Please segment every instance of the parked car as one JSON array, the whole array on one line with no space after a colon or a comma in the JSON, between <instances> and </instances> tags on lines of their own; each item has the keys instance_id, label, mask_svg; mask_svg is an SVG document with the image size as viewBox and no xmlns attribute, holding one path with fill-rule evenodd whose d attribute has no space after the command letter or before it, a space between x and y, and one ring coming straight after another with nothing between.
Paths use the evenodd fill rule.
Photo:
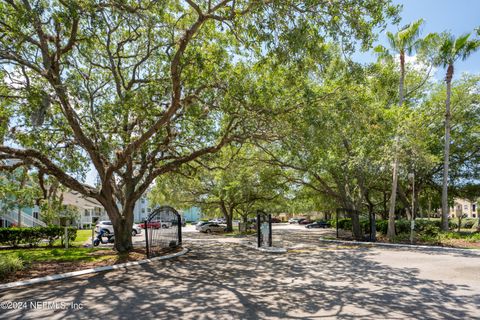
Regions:
<instances>
[{"instance_id":1,"label":"parked car","mask_svg":"<svg viewBox=\"0 0 480 320\"><path fill-rule=\"evenodd\" d=\"M205 221L199 221L195 226L196 230L199 230L201 226L212 223L213 222Z\"/></svg>"},{"instance_id":2,"label":"parked car","mask_svg":"<svg viewBox=\"0 0 480 320\"><path fill-rule=\"evenodd\" d=\"M132 229L132 236L137 236L135 235L141 234L141 232L142 228L137 224L133 224Z\"/></svg>"},{"instance_id":3,"label":"parked car","mask_svg":"<svg viewBox=\"0 0 480 320\"><path fill-rule=\"evenodd\" d=\"M279 218L273 217L271 219L272 224L273 223L281 223L282 222Z\"/></svg>"},{"instance_id":4,"label":"parked car","mask_svg":"<svg viewBox=\"0 0 480 320\"><path fill-rule=\"evenodd\" d=\"M170 225L170 223L168 222L154 221L152 221L147 223L147 227L150 228L156 229L163 228L168 228ZM139 225L140 228L145 229L145 223L141 222Z\"/></svg>"},{"instance_id":5,"label":"parked car","mask_svg":"<svg viewBox=\"0 0 480 320\"><path fill-rule=\"evenodd\" d=\"M301 219L297 218L292 218L287 221L291 224L295 224L299 222L298 221Z\"/></svg>"},{"instance_id":6,"label":"parked car","mask_svg":"<svg viewBox=\"0 0 480 320\"><path fill-rule=\"evenodd\" d=\"M113 226L111 221L98 221L95 227L95 231L96 233L100 233L103 231L104 236L113 235L114 231ZM141 226L136 224L133 224L132 229L132 236L136 236L136 235L141 233Z\"/></svg>"},{"instance_id":7,"label":"parked car","mask_svg":"<svg viewBox=\"0 0 480 320\"><path fill-rule=\"evenodd\" d=\"M111 221L98 221L95 227L95 233L100 233L103 229L103 232L105 235L106 236L110 234L114 234L114 231L113 226Z\"/></svg>"},{"instance_id":8,"label":"parked car","mask_svg":"<svg viewBox=\"0 0 480 320\"><path fill-rule=\"evenodd\" d=\"M310 229L311 228L325 228L329 227L329 224L325 221L317 221L306 225L305 227Z\"/></svg>"},{"instance_id":9,"label":"parked car","mask_svg":"<svg viewBox=\"0 0 480 320\"><path fill-rule=\"evenodd\" d=\"M227 228L226 225L223 225L215 223L207 223L209 224L205 224L199 227L198 231L206 233L221 232L225 232Z\"/></svg>"},{"instance_id":10,"label":"parked car","mask_svg":"<svg viewBox=\"0 0 480 320\"><path fill-rule=\"evenodd\" d=\"M210 222L219 224L223 224L226 223L226 220L223 218L217 218L210 220Z\"/></svg>"},{"instance_id":11,"label":"parked car","mask_svg":"<svg viewBox=\"0 0 480 320\"><path fill-rule=\"evenodd\" d=\"M308 219L300 219L298 223L302 225L305 225L313 223L314 222Z\"/></svg>"}]
</instances>

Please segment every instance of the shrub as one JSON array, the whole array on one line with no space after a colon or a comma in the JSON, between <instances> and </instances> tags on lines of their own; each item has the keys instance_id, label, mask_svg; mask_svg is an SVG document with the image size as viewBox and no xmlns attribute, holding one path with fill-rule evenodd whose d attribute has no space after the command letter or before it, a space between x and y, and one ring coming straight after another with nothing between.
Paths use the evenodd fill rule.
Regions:
<instances>
[{"instance_id":1,"label":"shrub","mask_svg":"<svg viewBox=\"0 0 480 320\"><path fill-rule=\"evenodd\" d=\"M408 220L402 219L404 220L397 220L395 223L396 234L401 234L406 233L404 234L410 233L410 228L411 222Z\"/></svg>"},{"instance_id":2,"label":"shrub","mask_svg":"<svg viewBox=\"0 0 480 320\"><path fill-rule=\"evenodd\" d=\"M69 227L68 230L68 242L70 243L74 241L76 237L77 233L77 229L72 227ZM62 235L63 237L64 233L64 228L62 228L61 236ZM63 247L64 243L65 240L62 236L62 245Z\"/></svg>"},{"instance_id":3,"label":"shrub","mask_svg":"<svg viewBox=\"0 0 480 320\"><path fill-rule=\"evenodd\" d=\"M0 255L0 279L3 279L10 274L22 269L23 269L23 262L18 256L14 254L10 255L11 254L4 254Z\"/></svg>"},{"instance_id":4,"label":"shrub","mask_svg":"<svg viewBox=\"0 0 480 320\"><path fill-rule=\"evenodd\" d=\"M438 238L437 236L432 236L427 234L421 233L419 234L418 235L418 239L422 242L424 242L430 244L435 244L439 243Z\"/></svg>"},{"instance_id":5,"label":"shrub","mask_svg":"<svg viewBox=\"0 0 480 320\"><path fill-rule=\"evenodd\" d=\"M478 221L478 219L464 219L466 220L462 221L462 228L464 228L468 229L473 227L476 221Z\"/></svg>"},{"instance_id":6,"label":"shrub","mask_svg":"<svg viewBox=\"0 0 480 320\"><path fill-rule=\"evenodd\" d=\"M433 224L428 224L420 231L419 232L420 236L435 237L437 237L439 234L441 230L437 225Z\"/></svg>"},{"instance_id":7,"label":"shrub","mask_svg":"<svg viewBox=\"0 0 480 320\"><path fill-rule=\"evenodd\" d=\"M62 227L58 226L50 226L49 228L45 230L45 239L49 240L48 241L48 245L53 247L53 243L55 242L55 240L59 239L62 234L63 236L64 231Z\"/></svg>"},{"instance_id":8,"label":"shrub","mask_svg":"<svg viewBox=\"0 0 480 320\"><path fill-rule=\"evenodd\" d=\"M344 230L351 230L352 228L352 226L351 219L347 218L343 218L345 219L339 219L338 222L338 228Z\"/></svg>"},{"instance_id":9,"label":"shrub","mask_svg":"<svg viewBox=\"0 0 480 320\"><path fill-rule=\"evenodd\" d=\"M15 247L21 244L27 244L31 246L36 246L43 239L47 239L50 246L54 244L52 243L59 238L64 235L64 228L57 226L50 226L46 227L20 228L0 228L0 243ZM74 241L76 237L77 229L73 227L69 227L69 240L70 242Z\"/></svg>"},{"instance_id":10,"label":"shrub","mask_svg":"<svg viewBox=\"0 0 480 320\"><path fill-rule=\"evenodd\" d=\"M449 221L449 229L457 229L458 227L458 223L455 221L451 219Z\"/></svg>"},{"instance_id":11,"label":"shrub","mask_svg":"<svg viewBox=\"0 0 480 320\"><path fill-rule=\"evenodd\" d=\"M393 242L404 242L409 241L409 234L405 233L399 233L401 234L397 234L393 239Z\"/></svg>"},{"instance_id":12,"label":"shrub","mask_svg":"<svg viewBox=\"0 0 480 320\"><path fill-rule=\"evenodd\" d=\"M470 240L475 241L480 241L480 233L475 233L470 236Z\"/></svg>"},{"instance_id":13,"label":"shrub","mask_svg":"<svg viewBox=\"0 0 480 320\"><path fill-rule=\"evenodd\" d=\"M383 234L387 234L388 226L388 220L377 220L376 223L376 230L377 232L381 232Z\"/></svg>"}]
</instances>

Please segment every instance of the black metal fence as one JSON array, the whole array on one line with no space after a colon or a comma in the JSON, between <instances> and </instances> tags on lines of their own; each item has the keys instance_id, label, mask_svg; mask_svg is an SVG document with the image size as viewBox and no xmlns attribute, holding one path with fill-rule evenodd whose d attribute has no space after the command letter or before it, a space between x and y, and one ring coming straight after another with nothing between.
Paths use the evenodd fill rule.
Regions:
<instances>
[{"instance_id":1,"label":"black metal fence","mask_svg":"<svg viewBox=\"0 0 480 320\"><path fill-rule=\"evenodd\" d=\"M257 243L258 247L266 246L271 247L272 245L272 231L271 214L268 214L263 211L259 210L257 212Z\"/></svg>"},{"instance_id":2,"label":"black metal fence","mask_svg":"<svg viewBox=\"0 0 480 320\"><path fill-rule=\"evenodd\" d=\"M175 209L169 206L162 206L153 210L144 223L145 232L146 250L147 256L148 258L153 257L158 254L165 251L165 249L172 249L182 244L181 216Z\"/></svg>"}]
</instances>

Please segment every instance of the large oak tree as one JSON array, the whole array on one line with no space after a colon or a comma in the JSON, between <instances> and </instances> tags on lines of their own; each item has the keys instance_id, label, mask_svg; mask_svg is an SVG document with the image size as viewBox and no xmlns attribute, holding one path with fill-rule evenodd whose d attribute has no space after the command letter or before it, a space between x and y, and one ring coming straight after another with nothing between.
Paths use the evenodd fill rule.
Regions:
<instances>
[{"instance_id":1,"label":"large oak tree","mask_svg":"<svg viewBox=\"0 0 480 320\"><path fill-rule=\"evenodd\" d=\"M0 159L15 159L38 170L40 175L50 175L69 188L96 199L104 206L114 226L117 251L124 252L132 249L131 232L134 205L155 178L197 158L217 152L228 143L258 134L275 105L275 100L257 104L255 93L269 88L262 87L255 75L255 63L274 55L293 65L306 53L321 52L323 43L331 39L338 40L351 50L354 37L367 47L374 38L373 30L398 11L385 0L305 1L283 0L150 1L52 0L24 1L6 0L0 2L0 59L2 78L2 98ZM93 165L100 178L100 186L93 187L83 183L83 176L89 165Z\"/></svg>"}]
</instances>

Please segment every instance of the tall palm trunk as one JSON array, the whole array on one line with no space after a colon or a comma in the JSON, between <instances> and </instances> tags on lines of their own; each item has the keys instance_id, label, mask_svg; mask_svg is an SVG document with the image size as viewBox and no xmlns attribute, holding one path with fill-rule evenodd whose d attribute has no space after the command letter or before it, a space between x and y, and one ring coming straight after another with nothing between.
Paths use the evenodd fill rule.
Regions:
<instances>
[{"instance_id":1,"label":"tall palm trunk","mask_svg":"<svg viewBox=\"0 0 480 320\"><path fill-rule=\"evenodd\" d=\"M395 235L395 215L396 199L398 180L399 161L398 156L399 150L399 141L398 132L396 132L395 140L394 144L394 158L392 184L389 210L387 236L391 241ZM404 96L405 65L405 57L404 52L400 52L400 70L399 93L399 104L400 108L403 104Z\"/></svg>"},{"instance_id":2,"label":"tall palm trunk","mask_svg":"<svg viewBox=\"0 0 480 320\"><path fill-rule=\"evenodd\" d=\"M451 117L450 108L451 86L451 82L453 77L454 69L453 64L449 64L447 69L446 80L447 89L446 90L446 97L445 128L445 135L444 158L443 176L442 195L442 230L448 231L448 216L449 212L448 205L448 180L449 162L450 140L450 121Z\"/></svg>"}]
</instances>

